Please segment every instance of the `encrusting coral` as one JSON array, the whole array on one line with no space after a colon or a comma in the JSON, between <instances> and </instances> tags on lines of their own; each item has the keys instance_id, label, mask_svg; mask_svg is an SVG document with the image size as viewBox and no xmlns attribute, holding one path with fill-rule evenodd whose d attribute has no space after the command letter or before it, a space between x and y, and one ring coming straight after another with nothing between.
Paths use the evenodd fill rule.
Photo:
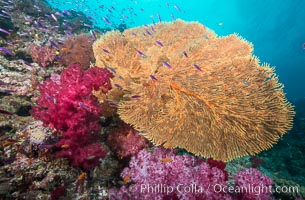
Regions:
<instances>
[{"instance_id":1,"label":"encrusting coral","mask_svg":"<svg viewBox=\"0 0 305 200\"><path fill-rule=\"evenodd\" d=\"M235 34L223 37L219 37L203 25L195 22L188 23L177 19L172 23L162 23L124 30L124 32L114 31L107 33L94 43L93 48L97 66L106 67L114 73L113 86L124 93L123 97L118 101L118 112L122 120L132 125L156 145L162 145L167 148L181 147L194 154L226 161L237 157L256 154L270 147L278 141L281 136L291 129L294 114L293 107L287 100L283 91L283 85L279 82L273 68L266 64L260 65L258 58L252 55L253 49L251 44Z\"/></svg>"}]
</instances>

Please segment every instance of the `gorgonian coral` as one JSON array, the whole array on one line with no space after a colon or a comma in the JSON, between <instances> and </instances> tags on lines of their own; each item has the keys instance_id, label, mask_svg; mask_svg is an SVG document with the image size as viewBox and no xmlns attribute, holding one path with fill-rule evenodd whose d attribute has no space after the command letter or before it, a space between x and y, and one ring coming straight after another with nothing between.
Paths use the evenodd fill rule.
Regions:
<instances>
[{"instance_id":1,"label":"gorgonian coral","mask_svg":"<svg viewBox=\"0 0 305 200\"><path fill-rule=\"evenodd\" d=\"M31 53L32 60L37 63L43 67L45 67L52 63L55 57L55 50L46 46L40 46L36 44L33 43L29 45L29 49Z\"/></svg>"},{"instance_id":2,"label":"gorgonian coral","mask_svg":"<svg viewBox=\"0 0 305 200\"><path fill-rule=\"evenodd\" d=\"M63 45L61 45L61 51L60 49L59 59L63 64L68 65L72 63L78 63L84 69L90 68L89 67L91 62L94 62L94 56L92 48L93 40L93 39L89 37L85 34L80 34L80 35L69 37L65 40Z\"/></svg>"},{"instance_id":3,"label":"gorgonian coral","mask_svg":"<svg viewBox=\"0 0 305 200\"><path fill-rule=\"evenodd\" d=\"M252 55L253 49L251 44L235 34L224 37L219 37L200 23L188 23L178 20L171 23L161 23L154 25L128 29L123 32L113 31L106 34L93 44L93 48L97 65L103 67L107 67L114 72L116 76L113 80L113 85L124 93L123 97L119 100L118 112L122 120L132 125L156 145L163 145L167 148L177 147L184 148L194 154L226 161L245 155L253 155L271 147L284 134L291 128L294 114L293 107L287 100L283 91L283 85L279 83L273 69L266 64L260 65L258 58Z\"/></svg>"},{"instance_id":4,"label":"gorgonian coral","mask_svg":"<svg viewBox=\"0 0 305 200\"><path fill-rule=\"evenodd\" d=\"M101 88L104 93L111 89L110 78L112 75L108 70L95 67L89 69L85 71L81 69L80 65L76 64L74 65L70 65L69 68L63 71L60 76L53 76L40 85L39 89L41 94L38 100L38 106L33 107L31 111L32 116L43 121L45 125L47 125L57 130L61 135L60 139L56 145L62 149L57 154L58 157L66 157L71 160L72 165L75 167L80 167L87 170L94 168L99 162L99 158L105 156L106 152L98 142L99 136L98 134L101 128L99 121L99 116L102 111L97 101L96 97L92 95L92 91Z\"/></svg>"},{"instance_id":5,"label":"gorgonian coral","mask_svg":"<svg viewBox=\"0 0 305 200\"><path fill-rule=\"evenodd\" d=\"M124 169L121 175L125 183L130 183L130 187L122 186L119 190L115 189L110 190L110 199L118 199L122 200L133 199L203 199L209 200L220 199L231 199L230 195L224 192L220 191L217 192L217 187L227 187L225 171L224 170L210 165L202 159L196 159L195 157L188 155L176 155L175 150L168 150L159 147L150 152L146 150L141 150L137 155L132 157L128 167Z\"/></svg>"}]
</instances>

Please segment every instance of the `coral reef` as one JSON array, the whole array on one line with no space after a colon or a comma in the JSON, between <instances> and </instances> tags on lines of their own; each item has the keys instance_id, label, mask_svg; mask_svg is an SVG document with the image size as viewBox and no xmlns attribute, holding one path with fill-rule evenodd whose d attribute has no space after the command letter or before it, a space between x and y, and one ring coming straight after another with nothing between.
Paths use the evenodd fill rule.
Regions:
<instances>
[{"instance_id":1,"label":"coral reef","mask_svg":"<svg viewBox=\"0 0 305 200\"><path fill-rule=\"evenodd\" d=\"M76 64L68 66L70 67L63 71L60 76L53 76L52 79L47 79L39 88L41 95L38 100L38 106L33 107L31 111L32 116L43 121L45 125L47 125L59 132L61 139L56 145L62 149L57 155L59 157L66 157L71 160L72 167L80 167L86 170L92 169L99 164L99 158L104 157L107 152L97 142L99 138L99 132L101 129L99 122L99 116L102 111L97 102L97 98L92 95L92 89L96 90L101 87L105 93L111 88L110 80L111 74L108 70L94 67L82 72L80 65Z\"/></svg>"},{"instance_id":2,"label":"coral reef","mask_svg":"<svg viewBox=\"0 0 305 200\"><path fill-rule=\"evenodd\" d=\"M212 188L216 185L226 186L226 176L223 169L211 166L206 162L189 155L176 155L174 150L167 150L161 147L153 149L153 153L146 150L141 150L137 155L132 157L128 167L124 169L121 175L125 183L131 183L127 188L126 184L119 189L112 189L109 191L110 199L190 199L232 199L229 194L222 192L216 192ZM158 189L159 192L153 192L155 187L162 184L163 189ZM192 191L186 192L184 187L193 187ZM143 184L148 188L143 189Z\"/></svg>"},{"instance_id":3,"label":"coral reef","mask_svg":"<svg viewBox=\"0 0 305 200\"><path fill-rule=\"evenodd\" d=\"M46 162L40 159L36 158L29 158L22 154L18 154L15 161L10 164L5 166L1 168L5 173L7 178L11 180L7 183L9 187L7 198L12 199L32 199L34 195L36 199L48 199L52 190L57 187L63 184L69 185L69 192L72 193L74 192L73 187L72 189L73 183L76 179L78 174L77 170L70 167L68 162L63 159L56 159ZM41 191L49 191L49 193L45 193ZM56 180L60 180L59 182Z\"/></svg>"},{"instance_id":4,"label":"coral reef","mask_svg":"<svg viewBox=\"0 0 305 200\"><path fill-rule=\"evenodd\" d=\"M265 200L269 200L274 199L271 197L272 193L272 185L273 181L270 178L263 174L258 170L254 168L249 168L244 170L237 173L234 178L236 186L243 189L243 191L241 190L238 194L237 199L244 200L251 200L256 199ZM254 189L250 190L248 188L250 187L255 188L255 191ZM257 188L261 190L258 193Z\"/></svg>"},{"instance_id":5,"label":"coral reef","mask_svg":"<svg viewBox=\"0 0 305 200\"><path fill-rule=\"evenodd\" d=\"M143 136L139 135L139 133L130 126L124 123L120 123L117 128L113 129L108 135L107 139L107 143L110 148L113 152L116 152L119 157L122 158L135 155L147 145L147 141Z\"/></svg>"},{"instance_id":6,"label":"coral reef","mask_svg":"<svg viewBox=\"0 0 305 200\"><path fill-rule=\"evenodd\" d=\"M304 99L294 102L296 113L293 129L271 149L257 155L234 159L226 163L210 158L195 157L191 152L208 157L213 156L225 160L248 154L252 155L270 146L290 128L292 110L283 93L273 69L264 64L260 66L257 58L252 55L252 45L237 36L217 37L212 31L200 24L173 20L173 23L155 23L152 15L153 24L131 29L125 29L134 23L134 17L139 15L137 6L125 8L114 2L105 2L97 8L84 7L83 12L79 11L85 1L79 1L76 9L62 10L51 7L48 3L60 5L61 1L21 0L0 0L0 199L145 199L224 199L271 198L270 194L255 197L253 193L215 193L213 185L218 184L231 187L270 181L265 175L273 179L273 187L297 187L286 192L274 192L272 197L286 200L305 199L304 154ZM167 150L162 147L154 147L146 138L152 140L154 144L163 144L167 147L186 147ZM98 67L94 67L95 58L92 47L93 41L101 38L94 46ZM141 185L148 184L154 189L141 192ZM68 2L63 2L66 9L76 6ZM182 10L175 5L177 11L182 14ZM102 20L96 17L103 12ZM210 189L206 190L207 184L211 184ZM197 193L187 190L198 189Z\"/></svg>"},{"instance_id":7,"label":"coral reef","mask_svg":"<svg viewBox=\"0 0 305 200\"><path fill-rule=\"evenodd\" d=\"M82 34L73 37L69 37L65 40L63 45L61 45L61 50L59 56L60 56L60 60L63 64L68 65L72 63L77 63L81 65L83 69L85 69L89 68L90 64L94 62L95 61L93 51L92 49L93 39L88 37L86 34Z\"/></svg>"},{"instance_id":8,"label":"coral reef","mask_svg":"<svg viewBox=\"0 0 305 200\"><path fill-rule=\"evenodd\" d=\"M259 65L259 60L252 55L253 49L251 44L235 34L224 37L219 37L200 23L187 23L181 20L177 20L172 23L161 23L154 25L128 29L122 33L115 31L107 33L94 43L93 48L97 66L107 67L116 74L112 84L123 88L124 94L118 105L118 113L123 121L133 126L156 145L162 145L167 148L180 147L194 154L226 161L246 155L253 155L269 148L278 141L281 136L291 129L294 115L293 107L287 100L283 91L283 85L279 83L273 69L266 64Z\"/></svg>"}]
</instances>

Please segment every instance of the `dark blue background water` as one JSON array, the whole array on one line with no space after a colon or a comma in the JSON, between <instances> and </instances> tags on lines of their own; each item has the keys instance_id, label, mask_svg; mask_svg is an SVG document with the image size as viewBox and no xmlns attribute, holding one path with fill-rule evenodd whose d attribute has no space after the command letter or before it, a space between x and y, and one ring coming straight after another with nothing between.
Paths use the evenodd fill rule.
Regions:
<instances>
[{"instance_id":1,"label":"dark blue background water","mask_svg":"<svg viewBox=\"0 0 305 200\"><path fill-rule=\"evenodd\" d=\"M101 17L106 17L113 23L121 23L125 21L128 27L150 24L153 20L158 22L158 13L163 21L172 21L172 15L176 18L180 18L191 21L199 21L215 31L219 35L227 35L235 32L254 44L255 55L259 57L262 62L268 62L272 66L276 66L276 71L279 76L280 80L285 86L285 91L289 99L293 100L305 97L305 91L303 88L305 85L305 49L301 48L305 40L305 1L301 0L229 0L171 0L167 1L155 0L118 0L114 1L90 0L69 1L55 0L48 0L52 5L62 9L75 9L83 12L95 19L95 23L101 27L110 26ZM174 5L180 7L175 9Z\"/></svg>"}]
</instances>

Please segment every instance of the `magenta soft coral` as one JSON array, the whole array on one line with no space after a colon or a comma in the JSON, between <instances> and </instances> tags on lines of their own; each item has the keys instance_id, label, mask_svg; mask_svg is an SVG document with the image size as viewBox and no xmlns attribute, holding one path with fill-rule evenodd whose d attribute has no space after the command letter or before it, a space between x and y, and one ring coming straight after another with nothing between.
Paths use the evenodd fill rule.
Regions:
<instances>
[{"instance_id":1,"label":"magenta soft coral","mask_svg":"<svg viewBox=\"0 0 305 200\"><path fill-rule=\"evenodd\" d=\"M122 122L121 122L117 128L112 131L108 134L107 143L112 151L116 153L120 158L124 158L130 156L135 155L147 145L147 141L143 136L139 135L138 131L137 131L130 126Z\"/></svg>"},{"instance_id":2,"label":"magenta soft coral","mask_svg":"<svg viewBox=\"0 0 305 200\"><path fill-rule=\"evenodd\" d=\"M79 167L89 171L91 169L98 165L99 158L105 156L106 152L97 142L99 138L98 132L101 130L101 126L99 122L99 117L102 111L99 105L96 97L92 94L92 90L102 89L105 94L111 87L110 79L113 75L106 69L94 67L84 71L81 68L78 64L69 65L69 68L63 71L60 76L53 75L51 78L46 80L39 88L41 94L38 100L38 106L33 107L31 111L32 116L43 121L45 125L47 125L55 129L61 134L61 138L55 146L62 147L61 151L57 153L57 157L65 157L71 160L71 164L75 167Z\"/></svg>"},{"instance_id":3,"label":"magenta soft coral","mask_svg":"<svg viewBox=\"0 0 305 200\"><path fill-rule=\"evenodd\" d=\"M269 200L273 199L271 195L272 195L272 191L271 189L273 181L267 176L263 174L258 170L254 168L249 168L238 172L234 177L235 184L235 188L239 188L240 190L236 195L238 200L252 200L256 199L265 200Z\"/></svg>"},{"instance_id":4,"label":"magenta soft coral","mask_svg":"<svg viewBox=\"0 0 305 200\"><path fill-rule=\"evenodd\" d=\"M129 183L129 186L124 185L119 190L115 189L110 189L110 199L161 199L203 199L207 200L224 199L231 199L230 195L226 193L216 190L220 187L224 187L227 185L226 180L226 176L223 171L217 167L210 166L208 163L203 160L190 155L177 155L174 150L167 150L161 147L156 147L152 153L146 150L141 150L137 155L132 157L128 167L125 168L121 174L124 181Z\"/></svg>"}]
</instances>

